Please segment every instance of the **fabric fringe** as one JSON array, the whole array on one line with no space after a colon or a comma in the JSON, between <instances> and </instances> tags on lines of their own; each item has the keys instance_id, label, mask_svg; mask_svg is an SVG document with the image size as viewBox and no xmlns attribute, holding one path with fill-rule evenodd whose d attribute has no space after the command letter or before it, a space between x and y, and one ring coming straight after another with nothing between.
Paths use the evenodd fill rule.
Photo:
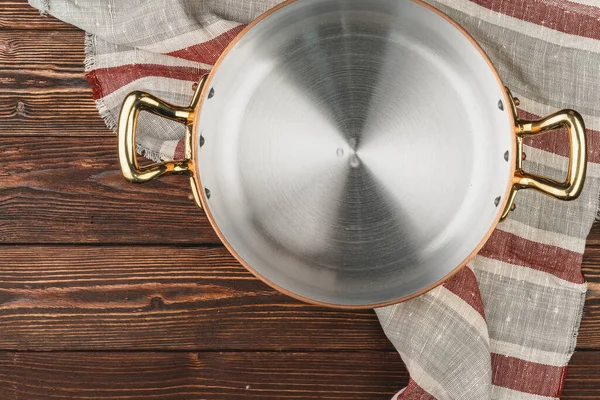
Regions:
<instances>
[{"instance_id":1,"label":"fabric fringe","mask_svg":"<svg viewBox=\"0 0 600 400\"><path fill-rule=\"evenodd\" d=\"M598 201L596 211L595 221L600 221L600 198L599 196Z\"/></svg>"},{"instance_id":2,"label":"fabric fringe","mask_svg":"<svg viewBox=\"0 0 600 400\"><path fill-rule=\"evenodd\" d=\"M85 54L84 65L86 74L94 70L96 65L96 58L95 56L96 52L95 35L86 32L84 45L85 49ZM116 133L117 131L118 124L106 105L103 98L98 98L95 102L98 112L103 119L107 127Z\"/></svg>"},{"instance_id":3,"label":"fabric fringe","mask_svg":"<svg viewBox=\"0 0 600 400\"><path fill-rule=\"evenodd\" d=\"M582 321L582 318L584 314L585 308L584 306L586 298L587 297L589 288L586 281L586 290L580 294L580 299L581 307L578 313L578 317L576 321L576 325L574 327L574 331L573 335L570 339L569 346L569 352L574 353L576 349L578 333L579 333L580 325Z\"/></svg>"},{"instance_id":4,"label":"fabric fringe","mask_svg":"<svg viewBox=\"0 0 600 400\"><path fill-rule=\"evenodd\" d=\"M598 205L596 211L595 221L600 221L600 197L598 200Z\"/></svg>"},{"instance_id":5,"label":"fabric fringe","mask_svg":"<svg viewBox=\"0 0 600 400\"><path fill-rule=\"evenodd\" d=\"M91 72L95 68L96 60L95 53L96 55L96 50L95 35L86 32L84 44L85 48L85 56L84 65L86 73Z\"/></svg>"},{"instance_id":6,"label":"fabric fringe","mask_svg":"<svg viewBox=\"0 0 600 400\"><path fill-rule=\"evenodd\" d=\"M49 1L51 0L41 0L41 2L40 15L44 16L48 16L49 14L49 6L50 8Z\"/></svg>"},{"instance_id":7,"label":"fabric fringe","mask_svg":"<svg viewBox=\"0 0 600 400\"><path fill-rule=\"evenodd\" d=\"M158 163L164 161L170 160L170 158L165 159L163 154L147 149L138 144L136 144L136 152L140 155L154 162Z\"/></svg>"},{"instance_id":8,"label":"fabric fringe","mask_svg":"<svg viewBox=\"0 0 600 400\"><path fill-rule=\"evenodd\" d=\"M84 66L86 74L92 71L96 68L96 48L95 35L86 32L84 45L85 49L85 55ZM96 107L106 126L116 134L118 129L118 123L106 105L103 98L95 100ZM145 148L138 144L136 144L136 152L140 155L154 162L159 162L172 159L172 157ZM49 0L44 0L44 4L47 4Z\"/></svg>"},{"instance_id":9,"label":"fabric fringe","mask_svg":"<svg viewBox=\"0 0 600 400\"><path fill-rule=\"evenodd\" d=\"M569 340L569 354L570 352L572 357L576 349L578 335L585 309L585 301L588 294L589 287L586 281L586 290L580 296L581 307L578 311L578 316L574 327L574 331L572 336ZM566 379L566 375L568 368L568 363L564 368L559 384L559 389L558 394L561 394L563 392Z\"/></svg>"},{"instance_id":10,"label":"fabric fringe","mask_svg":"<svg viewBox=\"0 0 600 400\"><path fill-rule=\"evenodd\" d=\"M113 117L102 98L95 101L96 107L100 115L103 119L107 127L116 133L117 132L118 124L114 117Z\"/></svg>"}]
</instances>

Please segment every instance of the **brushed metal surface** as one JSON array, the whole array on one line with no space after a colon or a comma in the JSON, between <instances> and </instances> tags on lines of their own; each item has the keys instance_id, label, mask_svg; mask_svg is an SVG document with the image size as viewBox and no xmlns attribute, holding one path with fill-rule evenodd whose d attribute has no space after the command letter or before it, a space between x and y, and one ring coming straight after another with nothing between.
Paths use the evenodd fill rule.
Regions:
<instances>
[{"instance_id":1,"label":"brushed metal surface","mask_svg":"<svg viewBox=\"0 0 600 400\"><path fill-rule=\"evenodd\" d=\"M212 95L205 97L198 126L204 142L198 152L200 181L210 191L209 210L227 242L250 267L273 283L306 299L341 305L361 305L381 303L416 293L448 275L477 247L500 212L496 199L506 194L511 167L503 155L511 149L512 120L507 106L499 107L504 91L483 56L457 28L429 9L407 0L300 0L272 14L247 33L227 55L211 81Z\"/></svg>"}]
</instances>

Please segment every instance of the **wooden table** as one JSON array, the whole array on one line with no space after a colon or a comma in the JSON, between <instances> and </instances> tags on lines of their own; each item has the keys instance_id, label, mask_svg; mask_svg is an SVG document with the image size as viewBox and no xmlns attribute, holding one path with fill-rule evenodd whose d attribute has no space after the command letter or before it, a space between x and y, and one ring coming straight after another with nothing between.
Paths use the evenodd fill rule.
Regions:
<instances>
[{"instance_id":1,"label":"wooden table","mask_svg":"<svg viewBox=\"0 0 600 400\"><path fill-rule=\"evenodd\" d=\"M23 0L0 0L0 399L226 399L387 399L407 382L407 374L401 360L383 334L373 312L335 311L299 303L274 291L251 276L223 249L202 213L194 207L186 178L173 177L142 186L125 183L118 168L115 137L98 115L83 71L84 33L55 19L42 17ZM590 288L576 352L568 372L564 399L599 399L600 391L600 227L596 225L589 240L583 268Z\"/></svg>"}]
</instances>

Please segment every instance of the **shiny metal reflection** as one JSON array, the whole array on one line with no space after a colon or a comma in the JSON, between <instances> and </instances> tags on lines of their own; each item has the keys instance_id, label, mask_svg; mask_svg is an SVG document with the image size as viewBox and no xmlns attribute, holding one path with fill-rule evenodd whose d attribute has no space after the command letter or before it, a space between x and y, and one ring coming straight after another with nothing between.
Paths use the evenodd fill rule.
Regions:
<instances>
[{"instance_id":1,"label":"shiny metal reflection","mask_svg":"<svg viewBox=\"0 0 600 400\"><path fill-rule=\"evenodd\" d=\"M300 0L274 13L245 35L222 63L211 81L211 94L204 102L199 127L206 141L198 154L202 184L211 189L210 212L223 237L246 264L271 282L307 299L341 305L381 303L418 292L452 271L477 247L499 213L493 201L508 188L510 167L502 157L511 144L511 116L498 110L498 98L504 98L503 89L484 57L456 27L423 6L407 1Z\"/></svg>"}]
</instances>

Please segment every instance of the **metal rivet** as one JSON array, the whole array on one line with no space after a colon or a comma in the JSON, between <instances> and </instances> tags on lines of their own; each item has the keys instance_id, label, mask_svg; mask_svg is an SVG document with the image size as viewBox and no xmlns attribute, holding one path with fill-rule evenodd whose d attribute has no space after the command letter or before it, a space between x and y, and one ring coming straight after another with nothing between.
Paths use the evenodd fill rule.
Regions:
<instances>
[{"instance_id":1,"label":"metal rivet","mask_svg":"<svg viewBox=\"0 0 600 400\"><path fill-rule=\"evenodd\" d=\"M511 211L514 211L516 208L516 204L513 203L510 208Z\"/></svg>"},{"instance_id":2,"label":"metal rivet","mask_svg":"<svg viewBox=\"0 0 600 400\"><path fill-rule=\"evenodd\" d=\"M211 193L209 189L207 188L205 188L205 192L207 199L210 199L211 195Z\"/></svg>"},{"instance_id":3,"label":"metal rivet","mask_svg":"<svg viewBox=\"0 0 600 400\"><path fill-rule=\"evenodd\" d=\"M499 100L498 103L498 108L503 111L504 110L504 106L502 100Z\"/></svg>"},{"instance_id":4,"label":"metal rivet","mask_svg":"<svg viewBox=\"0 0 600 400\"><path fill-rule=\"evenodd\" d=\"M526 160L527 156L525 152L523 152L522 155L522 160Z\"/></svg>"},{"instance_id":5,"label":"metal rivet","mask_svg":"<svg viewBox=\"0 0 600 400\"><path fill-rule=\"evenodd\" d=\"M213 96L214 98L215 92L214 88L210 88L212 89L210 90L208 95L208 99L211 99Z\"/></svg>"},{"instance_id":6,"label":"metal rivet","mask_svg":"<svg viewBox=\"0 0 600 400\"><path fill-rule=\"evenodd\" d=\"M520 104L520 99L516 97L515 98L514 96L513 101L515 105L515 106L519 106Z\"/></svg>"},{"instance_id":7,"label":"metal rivet","mask_svg":"<svg viewBox=\"0 0 600 400\"><path fill-rule=\"evenodd\" d=\"M193 83L192 88L192 90L196 91L198 87L198 83Z\"/></svg>"},{"instance_id":8,"label":"metal rivet","mask_svg":"<svg viewBox=\"0 0 600 400\"><path fill-rule=\"evenodd\" d=\"M505 161L507 161L508 163L510 155L509 151L507 151L504 153L504 157Z\"/></svg>"},{"instance_id":9,"label":"metal rivet","mask_svg":"<svg viewBox=\"0 0 600 400\"><path fill-rule=\"evenodd\" d=\"M201 148L204 145L205 141L204 137L201 134L199 142Z\"/></svg>"},{"instance_id":10,"label":"metal rivet","mask_svg":"<svg viewBox=\"0 0 600 400\"><path fill-rule=\"evenodd\" d=\"M498 204L499 206L501 200L501 196L498 196L494 201L495 206L498 207Z\"/></svg>"}]
</instances>

